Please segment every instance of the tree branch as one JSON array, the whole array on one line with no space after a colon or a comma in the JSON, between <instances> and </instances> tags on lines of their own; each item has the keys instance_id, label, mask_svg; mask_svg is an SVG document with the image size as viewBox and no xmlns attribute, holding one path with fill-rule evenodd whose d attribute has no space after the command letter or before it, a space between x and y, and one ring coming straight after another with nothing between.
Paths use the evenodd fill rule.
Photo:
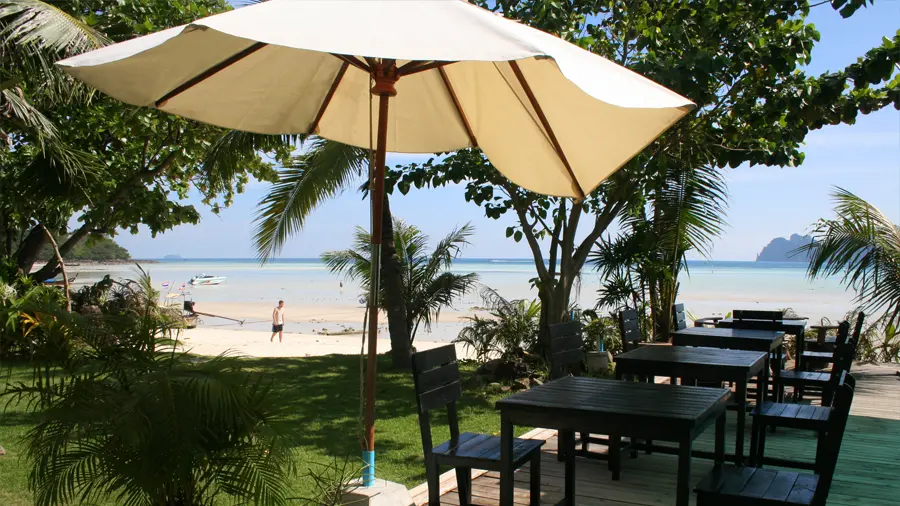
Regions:
<instances>
[{"instance_id":1,"label":"tree branch","mask_svg":"<svg viewBox=\"0 0 900 506\"><path fill-rule=\"evenodd\" d=\"M539 278L543 281L550 279L548 271L544 262L540 246L535 236L531 227L525 226L528 222L526 212L526 208L519 197L512 189L508 187L508 182L501 183L506 189L513 203L513 206L523 226L523 233L532 251L535 264Z\"/></svg>"}]
</instances>

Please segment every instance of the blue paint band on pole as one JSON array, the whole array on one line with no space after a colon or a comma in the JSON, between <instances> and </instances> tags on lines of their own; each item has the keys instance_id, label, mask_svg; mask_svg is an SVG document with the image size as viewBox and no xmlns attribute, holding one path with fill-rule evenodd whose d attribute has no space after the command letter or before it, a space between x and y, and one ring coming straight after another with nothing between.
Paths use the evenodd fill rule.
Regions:
<instances>
[{"instance_id":1,"label":"blue paint band on pole","mask_svg":"<svg viewBox=\"0 0 900 506\"><path fill-rule=\"evenodd\" d=\"M365 466L363 470L363 485L366 487L374 486L375 482L375 451L363 451L363 459Z\"/></svg>"}]
</instances>

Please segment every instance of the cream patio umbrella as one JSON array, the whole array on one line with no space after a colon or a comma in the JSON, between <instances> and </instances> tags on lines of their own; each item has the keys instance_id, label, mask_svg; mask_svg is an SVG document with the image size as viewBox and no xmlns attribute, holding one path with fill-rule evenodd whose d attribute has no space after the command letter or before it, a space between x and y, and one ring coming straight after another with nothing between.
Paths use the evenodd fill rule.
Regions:
<instances>
[{"instance_id":1,"label":"cream patio umbrella","mask_svg":"<svg viewBox=\"0 0 900 506\"><path fill-rule=\"evenodd\" d=\"M151 107L221 127L266 134L312 134L364 148L371 146L371 130L377 131L371 193L373 274L371 283L366 401L366 455L374 459L374 403L377 315L374 293L378 293L385 152L434 153L478 146L498 169L516 185L539 193L581 199L691 109L691 101L635 73L551 35L520 24L460 0L271 0L89 52L57 63L68 73L117 99L136 105Z\"/></svg>"}]
</instances>

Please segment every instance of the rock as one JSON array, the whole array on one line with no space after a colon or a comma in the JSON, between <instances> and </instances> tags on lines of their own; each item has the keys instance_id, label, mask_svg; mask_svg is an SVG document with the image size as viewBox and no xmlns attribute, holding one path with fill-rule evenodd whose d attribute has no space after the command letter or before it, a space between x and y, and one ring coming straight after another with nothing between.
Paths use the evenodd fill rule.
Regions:
<instances>
[{"instance_id":1,"label":"rock","mask_svg":"<svg viewBox=\"0 0 900 506\"><path fill-rule=\"evenodd\" d=\"M498 359L493 359L483 364L477 369L476 374L482 376L493 376L502 363L502 360Z\"/></svg>"},{"instance_id":2,"label":"rock","mask_svg":"<svg viewBox=\"0 0 900 506\"><path fill-rule=\"evenodd\" d=\"M531 387L530 380L526 378L517 379L512 383L511 389L515 391L526 390Z\"/></svg>"}]
</instances>

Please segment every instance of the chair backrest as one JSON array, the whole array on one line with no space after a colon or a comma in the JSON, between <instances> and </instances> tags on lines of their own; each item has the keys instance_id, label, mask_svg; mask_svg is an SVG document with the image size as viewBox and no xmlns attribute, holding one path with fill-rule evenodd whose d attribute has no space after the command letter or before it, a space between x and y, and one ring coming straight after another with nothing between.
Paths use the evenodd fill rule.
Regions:
<instances>
[{"instance_id":1,"label":"chair backrest","mask_svg":"<svg viewBox=\"0 0 900 506\"><path fill-rule=\"evenodd\" d=\"M456 409L456 400L461 397L461 385L455 347L453 344L416 353L412 355L412 364L414 384L417 402L420 428L423 445L423 450L426 456L430 455L433 447L431 435L430 416L429 411L446 406L451 437L451 441L457 441L460 433Z\"/></svg>"},{"instance_id":2,"label":"chair backrest","mask_svg":"<svg viewBox=\"0 0 900 506\"><path fill-rule=\"evenodd\" d=\"M551 378L556 379L570 374L577 375L581 374L581 366L584 359L582 329L581 322L573 321L550 325L551 349Z\"/></svg>"},{"instance_id":3,"label":"chair backrest","mask_svg":"<svg viewBox=\"0 0 900 506\"><path fill-rule=\"evenodd\" d=\"M852 361L856 359L857 352L857 348L861 335L862 329L864 324L865 316L864 312L860 311L858 314L850 340L854 342L854 346L851 348L852 354L849 359Z\"/></svg>"},{"instance_id":4,"label":"chair backrest","mask_svg":"<svg viewBox=\"0 0 900 506\"><path fill-rule=\"evenodd\" d=\"M832 366L828 385L824 389L822 396L822 405L827 407L831 405L838 385L844 373L849 370L852 358L852 354L848 348L847 336L849 332L849 322L843 321L838 324L838 329L832 361Z\"/></svg>"},{"instance_id":5,"label":"chair backrest","mask_svg":"<svg viewBox=\"0 0 900 506\"><path fill-rule=\"evenodd\" d=\"M674 327L676 331L686 329L687 327L687 320L685 308L683 303L679 303L673 305L672 311Z\"/></svg>"},{"instance_id":6,"label":"chair backrest","mask_svg":"<svg viewBox=\"0 0 900 506\"><path fill-rule=\"evenodd\" d=\"M828 421L829 428L826 432L823 448L824 453L818 483L813 498L812 504L818 506L825 506L833 480L843 436L845 431L854 394L855 379L845 371L841 376L837 387L834 401Z\"/></svg>"},{"instance_id":7,"label":"chair backrest","mask_svg":"<svg viewBox=\"0 0 900 506\"><path fill-rule=\"evenodd\" d=\"M777 321L783 319L783 312L776 310L742 310L736 309L732 312L734 320L756 320Z\"/></svg>"},{"instance_id":8,"label":"chair backrest","mask_svg":"<svg viewBox=\"0 0 900 506\"><path fill-rule=\"evenodd\" d=\"M627 352L637 348L641 339L641 335L639 327L638 312L634 309L625 309L619 313L618 317L619 321L619 327L622 340L623 350Z\"/></svg>"}]
</instances>

